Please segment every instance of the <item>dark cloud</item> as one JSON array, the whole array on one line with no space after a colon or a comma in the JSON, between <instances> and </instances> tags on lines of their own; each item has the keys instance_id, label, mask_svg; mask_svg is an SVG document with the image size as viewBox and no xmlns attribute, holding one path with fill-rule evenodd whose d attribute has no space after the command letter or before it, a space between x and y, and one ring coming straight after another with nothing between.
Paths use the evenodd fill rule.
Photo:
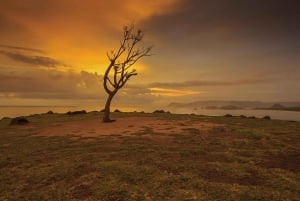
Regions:
<instances>
[{"instance_id":1,"label":"dark cloud","mask_svg":"<svg viewBox=\"0 0 300 201\"><path fill-rule=\"evenodd\" d=\"M49 71L45 70L35 70L35 71L20 73L0 73L0 94L15 94L14 96L18 98L31 98L60 99L75 98L82 99L99 98L102 90L102 76L96 74L90 73L83 71L80 73L65 72L61 72L53 70Z\"/></svg>"},{"instance_id":2,"label":"dark cloud","mask_svg":"<svg viewBox=\"0 0 300 201\"><path fill-rule=\"evenodd\" d=\"M29 64L37 66L50 67L56 67L63 66L67 67L69 65L64 64L64 63L52 58L44 56L31 56L16 52L12 52L0 50L0 54L2 54L8 57L13 60L17 61L18 62Z\"/></svg>"},{"instance_id":3,"label":"dark cloud","mask_svg":"<svg viewBox=\"0 0 300 201\"><path fill-rule=\"evenodd\" d=\"M195 80L180 82L157 82L149 84L149 87L158 88L183 88L190 87L209 86L234 86L249 85L260 84L268 82L270 82L270 79L262 78L255 78L251 79L248 79L232 81L207 81Z\"/></svg>"},{"instance_id":4,"label":"dark cloud","mask_svg":"<svg viewBox=\"0 0 300 201\"><path fill-rule=\"evenodd\" d=\"M184 0L179 3L177 12L157 15L144 22L146 27L152 30L160 40L178 47L192 49L197 49L206 48L206 50L218 48L239 47L241 43L249 45L254 44L259 46L264 44L275 45L299 47L300 24L297 19L300 19L300 2L296 0L242 0L213 0L209 1L205 0Z\"/></svg>"},{"instance_id":5,"label":"dark cloud","mask_svg":"<svg viewBox=\"0 0 300 201\"><path fill-rule=\"evenodd\" d=\"M68 100L73 100L82 101L93 100L103 105L106 98L106 93L104 92L102 84L103 80L103 76L96 73L91 73L84 71L79 73L69 72L61 72L54 70L48 70L36 69L30 72L0 73L0 98L10 98L33 99L46 99L50 101L55 99ZM136 85L133 87L124 87L113 100L120 105L135 106L149 104L154 101L154 97L150 94L150 90L141 85Z\"/></svg>"},{"instance_id":6,"label":"dark cloud","mask_svg":"<svg viewBox=\"0 0 300 201\"><path fill-rule=\"evenodd\" d=\"M32 52L43 54L46 53L42 50L34 48L22 47L17 46L5 45L1 44L3 45L0 44L1 49L2 48L5 48L15 50L27 51Z\"/></svg>"}]
</instances>

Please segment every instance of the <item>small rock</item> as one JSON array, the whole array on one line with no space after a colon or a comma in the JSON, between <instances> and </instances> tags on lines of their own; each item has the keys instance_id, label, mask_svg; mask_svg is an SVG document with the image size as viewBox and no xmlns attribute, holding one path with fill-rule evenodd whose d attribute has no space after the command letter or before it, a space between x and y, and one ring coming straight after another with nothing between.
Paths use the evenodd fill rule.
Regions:
<instances>
[{"instance_id":1,"label":"small rock","mask_svg":"<svg viewBox=\"0 0 300 201\"><path fill-rule=\"evenodd\" d=\"M88 113L84 110L80 110L82 111L72 111L74 112L70 111L65 114L70 115L75 115L80 114L84 114Z\"/></svg>"},{"instance_id":2,"label":"small rock","mask_svg":"<svg viewBox=\"0 0 300 201\"><path fill-rule=\"evenodd\" d=\"M54 114L54 112L53 111L49 111L45 114Z\"/></svg>"},{"instance_id":3,"label":"small rock","mask_svg":"<svg viewBox=\"0 0 300 201\"><path fill-rule=\"evenodd\" d=\"M262 118L266 120L271 120L271 117L267 115Z\"/></svg>"},{"instance_id":4,"label":"small rock","mask_svg":"<svg viewBox=\"0 0 300 201\"><path fill-rule=\"evenodd\" d=\"M114 112L116 112L120 113L121 111L117 109L115 109Z\"/></svg>"},{"instance_id":5,"label":"small rock","mask_svg":"<svg viewBox=\"0 0 300 201\"><path fill-rule=\"evenodd\" d=\"M254 116L249 116L248 119L256 119L256 117Z\"/></svg>"},{"instance_id":6,"label":"small rock","mask_svg":"<svg viewBox=\"0 0 300 201\"><path fill-rule=\"evenodd\" d=\"M156 110L152 112L155 113L166 113L170 114L170 112L168 111L160 110Z\"/></svg>"},{"instance_id":7,"label":"small rock","mask_svg":"<svg viewBox=\"0 0 300 201\"><path fill-rule=\"evenodd\" d=\"M232 117L234 116L230 114L226 114L226 115L223 116L225 117Z\"/></svg>"}]
</instances>

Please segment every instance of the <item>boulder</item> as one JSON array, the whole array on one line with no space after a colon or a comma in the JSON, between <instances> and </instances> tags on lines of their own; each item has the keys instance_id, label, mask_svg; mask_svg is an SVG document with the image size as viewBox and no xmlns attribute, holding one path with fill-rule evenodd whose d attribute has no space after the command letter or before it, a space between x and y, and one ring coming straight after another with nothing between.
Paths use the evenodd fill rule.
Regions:
<instances>
[{"instance_id":1,"label":"boulder","mask_svg":"<svg viewBox=\"0 0 300 201\"><path fill-rule=\"evenodd\" d=\"M82 114L86 114L88 113L84 110L80 110L82 111L70 111L65 114L70 115L75 115Z\"/></svg>"},{"instance_id":2,"label":"boulder","mask_svg":"<svg viewBox=\"0 0 300 201\"><path fill-rule=\"evenodd\" d=\"M155 113L169 113L167 114L171 113L168 111L160 110L156 110L152 112Z\"/></svg>"},{"instance_id":3,"label":"boulder","mask_svg":"<svg viewBox=\"0 0 300 201\"><path fill-rule=\"evenodd\" d=\"M271 117L267 115L262 118L266 120L271 120Z\"/></svg>"}]
</instances>

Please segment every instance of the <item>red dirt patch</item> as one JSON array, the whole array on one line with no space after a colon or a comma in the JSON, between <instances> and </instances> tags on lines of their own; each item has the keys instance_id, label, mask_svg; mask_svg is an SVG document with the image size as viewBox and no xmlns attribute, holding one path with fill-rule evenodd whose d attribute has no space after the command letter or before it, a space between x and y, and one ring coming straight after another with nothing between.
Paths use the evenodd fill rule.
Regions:
<instances>
[{"instance_id":1,"label":"red dirt patch","mask_svg":"<svg viewBox=\"0 0 300 201\"><path fill-rule=\"evenodd\" d=\"M222 126L221 124L217 124L205 122L190 122L181 120L175 121L171 121L163 120L153 117L129 117L125 118L118 118L116 122L110 123L102 123L102 121L98 119L76 121L56 123L40 129L38 129L37 135L48 136L56 136L73 135L77 135L87 137L94 137L108 135L119 135L128 136L139 133L145 132L145 129L150 128L152 133L166 134L170 134L179 133L177 134L191 132L185 128L191 129L192 128L196 130L202 131L206 131L214 127Z\"/></svg>"}]
</instances>

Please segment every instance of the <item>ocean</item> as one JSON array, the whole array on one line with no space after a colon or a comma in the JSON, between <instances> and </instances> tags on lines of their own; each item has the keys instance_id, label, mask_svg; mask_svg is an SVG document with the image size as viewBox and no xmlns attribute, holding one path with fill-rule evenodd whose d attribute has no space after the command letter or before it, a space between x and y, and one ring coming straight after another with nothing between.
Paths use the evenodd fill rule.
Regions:
<instances>
[{"instance_id":1,"label":"ocean","mask_svg":"<svg viewBox=\"0 0 300 201\"><path fill-rule=\"evenodd\" d=\"M192 114L192 113L201 115L216 116L222 116L226 114L230 114L236 116L242 115L249 116L254 116L259 118L263 117L267 115L274 119L287 120L300 121L300 112L287 111L269 110L228 110L212 109L214 110L208 109L201 109L195 110L187 108L165 108L165 111L169 111L173 113L184 114ZM34 114L40 114L45 113L49 111L52 111L56 113L65 113L71 111L86 110L87 112L94 111L99 111L104 107L98 106L0 106L0 119L4 117L11 117L24 116ZM140 108L133 108L118 107L118 109L124 112L140 111L151 112L154 110L143 110ZM162 109L161 107L156 109ZM112 112L114 109L112 107Z\"/></svg>"}]
</instances>

